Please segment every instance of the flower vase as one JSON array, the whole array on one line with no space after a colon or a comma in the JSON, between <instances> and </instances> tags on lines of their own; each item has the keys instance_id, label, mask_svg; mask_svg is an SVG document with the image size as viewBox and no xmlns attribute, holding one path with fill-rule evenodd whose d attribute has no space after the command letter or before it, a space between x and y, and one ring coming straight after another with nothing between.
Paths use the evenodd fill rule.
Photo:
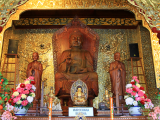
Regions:
<instances>
[{"instance_id":1,"label":"flower vase","mask_svg":"<svg viewBox=\"0 0 160 120\"><path fill-rule=\"evenodd\" d=\"M27 109L20 107L16 109L18 109L18 111L13 113L16 115L14 116L25 116L28 110L29 109Z\"/></svg>"},{"instance_id":2,"label":"flower vase","mask_svg":"<svg viewBox=\"0 0 160 120\"><path fill-rule=\"evenodd\" d=\"M142 114L142 110L140 106L135 106L131 107L127 110L129 110L129 114L132 116L141 116Z\"/></svg>"}]
</instances>

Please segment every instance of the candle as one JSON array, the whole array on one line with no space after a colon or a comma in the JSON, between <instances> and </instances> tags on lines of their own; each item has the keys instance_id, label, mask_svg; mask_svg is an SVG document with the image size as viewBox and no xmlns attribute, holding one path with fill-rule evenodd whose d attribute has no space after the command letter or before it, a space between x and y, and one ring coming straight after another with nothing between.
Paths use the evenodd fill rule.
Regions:
<instances>
[{"instance_id":1,"label":"candle","mask_svg":"<svg viewBox=\"0 0 160 120\"><path fill-rule=\"evenodd\" d=\"M113 120L113 99L114 98L110 97L110 116L111 120Z\"/></svg>"},{"instance_id":2,"label":"candle","mask_svg":"<svg viewBox=\"0 0 160 120\"><path fill-rule=\"evenodd\" d=\"M52 97L50 97L49 100L49 120L53 119L52 118Z\"/></svg>"}]
</instances>

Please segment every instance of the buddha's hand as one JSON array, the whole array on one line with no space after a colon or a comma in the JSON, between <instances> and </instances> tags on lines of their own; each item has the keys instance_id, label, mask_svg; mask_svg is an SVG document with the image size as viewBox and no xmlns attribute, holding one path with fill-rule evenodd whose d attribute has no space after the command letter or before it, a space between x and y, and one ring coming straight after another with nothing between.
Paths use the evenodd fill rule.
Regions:
<instances>
[{"instance_id":1,"label":"buddha's hand","mask_svg":"<svg viewBox=\"0 0 160 120\"><path fill-rule=\"evenodd\" d=\"M66 59L66 63L69 64L71 64L71 55L68 55Z\"/></svg>"},{"instance_id":2,"label":"buddha's hand","mask_svg":"<svg viewBox=\"0 0 160 120\"><path fill-rule=\"evenodd\" d=\"M80 68L78 72L79 73L86 73L87 72L87 68Z\"/></svg>"},{"instance_id":3,"label":"buddha's hand","mask_svg":"<svg viewBox=\"0 0 160 120\"><path fill-rule=\"evenodd\" d=\"M118 69L122 71L122 68L120 64L118 64Z\"/></svg>"}]
</instances>

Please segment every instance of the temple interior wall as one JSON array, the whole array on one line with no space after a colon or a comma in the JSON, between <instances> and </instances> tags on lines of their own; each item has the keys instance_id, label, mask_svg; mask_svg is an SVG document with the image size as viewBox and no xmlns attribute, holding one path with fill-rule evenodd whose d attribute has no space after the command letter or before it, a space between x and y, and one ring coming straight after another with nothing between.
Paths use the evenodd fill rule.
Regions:
<instances>
[{"instance_id":1,"label":"temple interior wall","mask_svg":"<svg viewBox=\"0 0 160 120\"><path fill-rule=\"evenodd\" d=\"M128 61L130 55L129 46L130 43L138 43L139 50L139 54L142 59L143 66L145 71L146 79L148 87L148 90L150 98L155 99L155 94L154 96L156 86L154 69L152 53L150 39L149 31L143 27L138 25L137 29L92 29L98 34L100 38L99 45L98 58L97 69L99 85L99 95L96 99L95 97L94 106L97 107L97 103L103 101L103 97L106 87L109 91L111 87L110 82L109 69L109 65L113 60L114 62L114 53L116 52L120 52L121 54L121 60L125 65L127 71L128 66L127 65L127 59ZM19 58L18 59L19 67L17 77L17 83L20 82L24 82L22 81L26 79L26 71L28 63L32 61L32 53L34 52L38 52L39 54L39 60L43 65L43 72L42 79L47 79L46 84L47 82L47 86L44 91L44 94L47 94L52 86L54 87L54 72L53 57L52 38L53 34L59 29L14 29L13 27L7 29L4 34L4 38L2 54L2 60L1 67L2 67L4 60L4 54L6 54L8 50L8 45L9 39L19 40L18 47L18 54ZM131 71L131 64L130 64L126 75L127 81L128 82L130 82L132 78ZM13 78L11 74L8 79L10 80ZM142 79L140 78L142 83L143 81L143 77ZM106 47L110 45L110 48Z\"/></svg>"}]
</instances>

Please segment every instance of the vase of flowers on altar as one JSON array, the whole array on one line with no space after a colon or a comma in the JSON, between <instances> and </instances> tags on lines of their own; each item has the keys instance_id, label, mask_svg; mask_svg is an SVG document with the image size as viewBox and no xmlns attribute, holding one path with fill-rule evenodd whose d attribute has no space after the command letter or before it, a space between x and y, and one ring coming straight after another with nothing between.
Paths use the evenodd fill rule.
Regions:
<instances>
[{"instance_id":1,"label":"vase of flowers on altar","mask_svg":"<svg viewBox=\"0 0 160 120\"><path fill-rule=\"evenodd\" d=\"M35 78L31 76L25 80L24 83L20 83L16 88L16 90L14 90L12 95L11 97L11 101L10 103L15 107L19 109L17 113L16 111L15 114L17 116L24 116L27 112L29 108L29 107L33 106L33 103L32 103L35 96L35 92L36 88L34 85L35 84L34 79Z\"/></svg>"},{"instance_id":2,"label":"vase of flowers on altar","mask_svg":"<svg viewBox=\"0 0 160 120\"><path fill-rule=\"evenodd\" d=\"M129 85L128 83L126 86L126 94L128 94L124 96L124 97L126 103L126 105L129 109L128 108L130 115L135 116L141 116L142 114L142 110L143 108L148 109L152 109L154 105L152 103L150 99L148 99L146 93L145 95L144 87L142 87L139 83L139 79L138 81L137 76L133 76L131 81Z\"/></svg>"}]
</instances>

